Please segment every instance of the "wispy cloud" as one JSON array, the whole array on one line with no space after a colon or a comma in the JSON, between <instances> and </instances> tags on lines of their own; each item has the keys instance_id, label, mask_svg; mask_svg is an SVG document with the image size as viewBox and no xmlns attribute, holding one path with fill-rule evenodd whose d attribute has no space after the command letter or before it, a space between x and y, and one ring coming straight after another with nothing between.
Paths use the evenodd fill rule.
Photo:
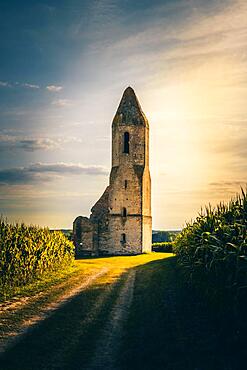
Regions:
<instances>
[{"instance_id":1,"label":"wispy cloud","mask_svg":"<svg viewBox=\"0 0 247 370\"><path fill-rule=\"evenodd\" d=\"M42 138L44 139L26 139L18 141L16 142L17 146L26 151L33 152L33 151L42 150L53 150L59 148L61 148L61 141L51 139L47 138Z\"/></svg>"},{"instance_id":2,"label":"wispy cloud","mask_svg":"<svg viewBox=\"0 0 247 370\"><path fill-rule=\"evenodd\" d=\"M70 107L74 105L74 102L72 100L68 99L60 99L52 101L52 103L51 104L58 107Z\"/></svg>"},{"instance_id":3,"label":"wispy cloud","mask_svg":"<svg viewBox=\"0 0 247 370\"><path fill-rule=\"evenodd\" d=\"M223 199L227 196L231 196L236 194L240 192L241 188L246 190L247 184L247 177L246 180L226 181L222 180L224 181L211 182L209 185L209 190L211 197L214 193L216 195L218 199Z\"/></svg>"},{"instance_id":4,"label":"wispy cloud","mask_svg":"<svg viewBox=\"0 0 247 370\"><path fill-rule=\"evenodd\" d=\"M80 143L83 141L79 138L75 137L67 137L45 138L32 138L15 136L7 135L0 135L0 151L8 150L21 149L30 152L41 150L46 150L44 151L51 150L62 149L66 144L73 143Z\"/></svg>"},{"instance_id":5,"label":"wispy cloud","mask_svg":"<svg viewBox=\"0 0 247 370\"><path fill-rule=\"evenodd\" d=\"M62 163L47 163L49 164L41 163L37 163L30 166L29 169L30 171L40 173L45 172L49 172L61 174L67 173L76 174L98 175L104 175L108 174L108 170L105 167L101 166L93 166L95 165L90 166L86 165L69 163L65 163L61 162Z\"/></svg>"},{"instance_id":6,"label":"wispy cloud","mask_svg":"<svg viewBox=\"0 0 247 370\"><path fill-rule=\"evenodd\" d=\"M14 82L4 81L0 81L0 87L12 87L16 86L17 87L21 87L33 89L40 89L41 87L40 85L32 83L26 82ZM60 92L62 89L63 91L63 86L57 85L48 85L44 88L50 92Z\"/></svg>"},{"instance_id":7,"label":"wispy cloud","mask_svg":"<svg viewBox=\"0 0 247 370\"><path fill-rule=\"evenodd\" d=\"M93 175L91 176L103 175L104 176L108 174L108 170L102 166L91 166L79 164L67 163L36 163L30 165L26 167L22 167L12 168L0 170L0 184L10 185L25 184L29 184L36 183L40 184L45 181L51 181L58 177L64 177L67 175Z\"/></svg>"},{"instance_id":8,"label":"wispy cloud","mask_svg":"<svg viewBox=\"0 0 247 370\"><path fill-rule=\"evenodd\" d=\"M40 86L39 85L26 82L22 83L18 82L16 82L0 81L0 87L22 87L32 89L40 89Z\"/></svg>"},{"instance_id":9,"label":"wispy cloud","mask_svg":"<svg viewBox=\"0 0 247 370\"><path fill-rule=\"evenodd\" d=\"M105 45L104 43L96 45L107 61L121 57L120 64L128 66L128 74L133 73L136 80L136 75L145 76L145 80L160 85L161 79L178 78L185 73L185 78L194 67L203 66L222 57L221 64L230 60L239 60L239 67L232 71L232 74L238 73L240 81L246 73L244 48L247 48L247 26L246 22L247 12L247 3L243 0L231 0L224 2L214 1L208 8L199 2L193 7L186 2L180 1L171 2L173 7L170 18L167 12L168 5L156 6L156 18L148 17L145 22L140 22L140 26L133 31L134 25L129 26L130 32L122 32L121 36ZM217 71L217 65L214 65L214 75ZM229 72L225 82L229 83ZM146 61L140 65L140 60ZM114 33L118 34L119 28ZM127 58L122 58L123 53ZM144 73L148 68L148 74ZM170 71L166 74L168 67ZM241 62L244 68L240 67ZM182 2L184 6L180 8Z\"/></svg>"},{"instance_id":10,"label":"wispy cloud","mask_svg":"<svg viewBox=\"0 0 247 370\"><path fill-rule=\"evenodd\" d=\"M21 83L21 86L32 89L38 89L41 87L39 85L27 83L23 83L22 85Z\"/></svg>"},{"instance_id":11,"label":"wispy cloud","mask_svg":"<svg viewBox=\"0 0 247 370\"><path fill-rule=\"evenodd\" d=\"M51 92L58 92L62 90L63 88L63 86L55 85L49 85L45 87L47 88L46 89Z\"/></svg>"},{"instance_id":12,"label":"wispy cloud","mask_svg":"<svg viewBox=\"0 0 247 370\"><path fill-rule=\"evenodd\" d=\"M0 81L0 87L9 87L12 85L8 82L4 81Z\"/></svg>"},{"instance_id":13,"label":"wispy cloud","mask_svg":"<svg viewBox=\"0 0 247 370\"><path fill-rule=\"evenodd\" d=\"M244 185L247 181L221 181L217 182L211 182L209 185L213 187L223 187L227 186L230 187L234 187L238 186L240 187Z\"/></svg>"}]
</instances>

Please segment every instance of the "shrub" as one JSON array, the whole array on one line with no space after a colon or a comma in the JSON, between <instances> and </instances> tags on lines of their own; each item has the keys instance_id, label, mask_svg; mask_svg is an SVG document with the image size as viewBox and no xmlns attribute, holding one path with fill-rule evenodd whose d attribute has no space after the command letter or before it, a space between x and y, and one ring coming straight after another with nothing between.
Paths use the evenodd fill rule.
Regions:
<instances>
[{"instance_id":1,"label":"shrub","mask_svg":"<svg viewBox=\"0 0 247 370\"><path fill-rule=\"evenodd\" d=\"M152 246L152 250L156 252L166 252L171 253L173 252L174 242L161 242L159 243L153 243Z\"/></svg>"}]
</instances>

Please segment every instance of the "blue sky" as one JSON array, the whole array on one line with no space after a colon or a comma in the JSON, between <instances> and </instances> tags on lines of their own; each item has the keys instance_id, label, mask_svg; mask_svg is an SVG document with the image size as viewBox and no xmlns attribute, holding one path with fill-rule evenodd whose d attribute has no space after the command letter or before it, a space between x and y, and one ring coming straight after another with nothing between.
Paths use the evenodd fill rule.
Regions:
<instances>
[{"instance_id":1,"label":"blue sky","mask_svg":"<svg viewBox=\"0 0 247 370\"><path fill-rule=\"evenodd\" d=\"M0 212L11 221L19 220L54 227L70 227L74 218L80 214L87 215L107 184L111 158L111 122L124 89L129 85L133 87L150 122L151 150L152 197L154 228L178 228L195 216L202 205L230 199L246 183L247 97L247 3L243 0L206 1L194 0L152 1L74 1L0 1L0 12Z\"/></svg>"}]
</instances>

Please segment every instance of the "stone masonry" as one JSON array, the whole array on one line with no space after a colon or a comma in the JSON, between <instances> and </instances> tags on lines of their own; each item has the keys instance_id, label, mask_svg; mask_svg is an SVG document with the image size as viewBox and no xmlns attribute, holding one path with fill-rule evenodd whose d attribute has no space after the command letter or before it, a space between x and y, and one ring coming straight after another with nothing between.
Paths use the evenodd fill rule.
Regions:
<instances>
[{"instance_id":1,"label":"stone masonry","mask_svg":"<svg viewBox=\"0 0 247 370\"><path fill-rule=\"evenodd\" d=\"M149 169L149 124L143 112L133 89L129 87L125 90L122 98L112 123L112 166L109 184L101 197L92 208L90 218L80 216L76 218L73 224L73 235L77 255L127 255L151 252L152 225L151 208L151 181Z\"/></svg>"}]
</instances>

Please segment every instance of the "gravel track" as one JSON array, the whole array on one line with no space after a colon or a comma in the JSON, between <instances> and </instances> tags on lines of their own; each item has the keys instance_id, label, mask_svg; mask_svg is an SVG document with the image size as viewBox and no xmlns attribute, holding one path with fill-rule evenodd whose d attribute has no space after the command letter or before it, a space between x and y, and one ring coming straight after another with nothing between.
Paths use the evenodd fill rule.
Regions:
<instances>
[{"instance_id":1,"label":"gravel track","mask_svg":"<svg viewBox=\"0 0 247 370\"><path fill-rule=\"evenodd\" d=\"M94 357L91 363L86 370L100 370L98 369L117 370L116 356L122 339L122 331L124 322L127 318L132 301L135 281L135 271L131 270L128 274L124 284L120 291L116 302L112 309L102 334L97 344Z\"/></svg>"}]
</instances>

